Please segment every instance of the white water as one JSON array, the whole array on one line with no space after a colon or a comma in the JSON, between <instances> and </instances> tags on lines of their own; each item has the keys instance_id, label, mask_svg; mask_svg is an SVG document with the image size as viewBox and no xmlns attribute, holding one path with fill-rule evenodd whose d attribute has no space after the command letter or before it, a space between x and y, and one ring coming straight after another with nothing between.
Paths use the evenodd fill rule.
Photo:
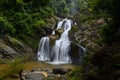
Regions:
<instances>
[{"instance_id":1,"label":"white water","mask_svg":"<svg viewBox=\"0 0 120 80\"><path fill-rule=\"evenodd\" d=\"M55 64L70 63L71 63L71 59L69 55L70 47L70 43L71 43L68 36L68 31L72 30L71 29L71 20L64 19L64 20L59 22L57 28L58 29L62 28L63 26L64 30L64 31L61 35L60 39L55 41L55 44L52 50L52 54L54 55L54 58L52 63Z\"/></svg>"},{"instance_id":2,"label":"white water","mask_svg":"<svg viewBox=\"0 0 120 80\"><path fill-rule=\"evenodd\" d=\"M50 37L43 37L40 41L38 51L38 60L40 61L44 61L49 60L50 52L49 38Z\"/></svg>"},{"instance_id":3,"label":"white water","mask_svg":"<svg viewBox=\"0 0 120 80\"><path fill-rule=\"evenodd\" d=\"M41 61L48 61L48 63L55 64L62 64L71 63L72 61L71 62L71 57L69 56L70 48L71 41L69 39L69 32L71 29L71 27L72 21L67 19L63 19L62 21L59 21L57 26L56 30L58 29L62 29L63 27L64 31L61 35L59 39L55 41L55 45L54 46L50 46L49 43L50 42L49 37L43 37L40 41L37 56L38 54L38 60ZM54 32L53 30L52 35L55 35L55 31Z\"/></svg>"}]
</instances>

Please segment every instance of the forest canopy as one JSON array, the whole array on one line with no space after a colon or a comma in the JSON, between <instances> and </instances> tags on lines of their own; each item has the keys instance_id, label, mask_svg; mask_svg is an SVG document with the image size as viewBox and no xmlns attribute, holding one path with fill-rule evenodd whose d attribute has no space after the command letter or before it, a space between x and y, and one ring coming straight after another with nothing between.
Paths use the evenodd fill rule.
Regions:
<instances>
[{"instance_id":1,"label":"forest canopy","mask_svg":"<svg viewBox=\"0 0 120 80\"><path fill-rule=\"evenodd\" d=\"M80 6L81 7L85 8L84 1L85 0L75 0L77 1L69 0L58 0L60 1L56 0L0 0L0 26L1 24L0 30L0 34L1 36L7 34L11 35L12 36L20 36L21 34L26 35L31 35L35 32L36 28L41 28L39 27L45 25L45 23L44 23L46 19L52 17L56 15L59 16L63 16L68 15L76 13L75 12L80 10Z\"/></svg>"}]
</instances>

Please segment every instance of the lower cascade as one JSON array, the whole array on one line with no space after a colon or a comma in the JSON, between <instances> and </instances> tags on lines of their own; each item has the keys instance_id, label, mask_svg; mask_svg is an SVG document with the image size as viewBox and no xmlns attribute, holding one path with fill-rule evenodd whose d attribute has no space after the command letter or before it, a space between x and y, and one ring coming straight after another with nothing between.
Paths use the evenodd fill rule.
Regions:
<instances>
[{"instance_id":1,"label":"lower cascade","mask_svg":"<svg viewBox=\"0 0 120 80\"><path fill-rule=\"evenodd\" d=\"M52 46L50 46L50 38L48 37L42 37L42 39L40 41L37 56L38 54L38 61L46 61L51 64L61 64L72 63L71 57L69 53L70 53L70 49L71 41L70 42L69 37L68 35L70 34L68 34L71 29L72 21L68 19L64 19L61 21L59 21L57 26L56 30L61 29L63 29L63 32L59 38L60 39L55 40L55 44ZM52 35L54 35L57 33L54 31L53 30Z\"/></svg>"}]
</instances>

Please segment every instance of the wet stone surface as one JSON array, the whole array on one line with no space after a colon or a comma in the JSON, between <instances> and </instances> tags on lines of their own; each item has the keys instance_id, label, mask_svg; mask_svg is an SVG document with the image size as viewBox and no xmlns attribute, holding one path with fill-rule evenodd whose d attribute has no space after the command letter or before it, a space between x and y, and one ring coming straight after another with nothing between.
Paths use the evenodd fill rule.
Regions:
<instances>
[{"instance_id":1,"label":"wet stone surface","mask_svg":"<svg viewBox=\"0 0 120 80\"><path fill-rule=\"evenodd\" d=\"M22 75L22 79L25 80L67 80L67 74L71 72L72 70L71 69L67 69L59 68L50 69L46 68L48 69L34 69L30 71L23 71Z\"/></svg>"}]
</instances>

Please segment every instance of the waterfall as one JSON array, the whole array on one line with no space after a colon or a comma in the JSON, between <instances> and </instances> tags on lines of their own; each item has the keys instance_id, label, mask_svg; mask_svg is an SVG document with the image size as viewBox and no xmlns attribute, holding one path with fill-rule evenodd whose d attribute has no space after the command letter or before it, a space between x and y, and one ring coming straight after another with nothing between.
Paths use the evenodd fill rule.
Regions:
<instances>
[{"instance_id":1,"label":"waterfall","mask_svg":"<svg viewBox=\"0 0 120 80\"><path fill-rule=\"evenodd\" d=\"M64 19L61 21L59 21L57 26L56 30L60 29L64 29L64 30L59 39L55 40L55 44L54 46L50 46L50 41L49 37L43 37L40 41L37 56L38 54L38 60L41 61L48 61L48 63L55 64L62 64L69 63L73 62L71 60L71 58L69 54L70 50L70 46L71 42L69 39L69 32L71 29L71 27L72 21L68 19ZM55 32L55 29L52 33L52 35L53 35L57 34Z\"/></svg>"},{"instance_id":2,"label":"waterfall","mask_svg":"<svg viewBox=\"0 0 120 80\"><path fill-rule=\"evenodd\" d=\"M55 64L56 64L71 63L71 59L69 55L70 47L70 43L71 43L68 36L68 33L71 29L71 20L64 19L63 21L59 21L57 28L58 29L62 28L63 26L64 30L64 31L61 35L60 39L55 41L55 44L52 50L52 55L53 53L55 57L54 58L52 63ZM65 24L64 22L65 20Z\"/></svg>"},{"instance_id":3,"label":"waterfall","mask_svg":"<svg viewBox=\"0 0 120 80\"><path fill-rule=\"evenodd\" d=\"M49 60L50 52L49 38L50 37L43 37L40 41L38 51L38 60L40 61L44 61Z\"/></svg>"}]
</instances>

